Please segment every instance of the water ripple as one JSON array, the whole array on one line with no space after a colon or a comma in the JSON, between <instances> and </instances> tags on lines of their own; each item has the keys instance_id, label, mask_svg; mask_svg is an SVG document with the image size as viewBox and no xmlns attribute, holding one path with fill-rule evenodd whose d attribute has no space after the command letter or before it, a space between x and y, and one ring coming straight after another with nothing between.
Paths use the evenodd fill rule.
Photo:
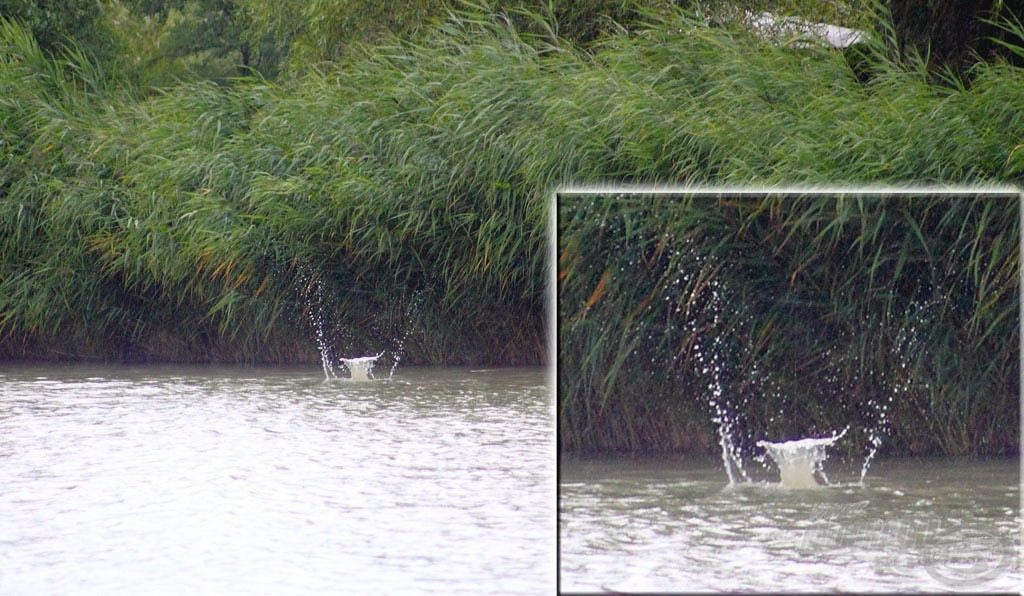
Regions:
<instances>
[{"instance_id":1,"label":"water ripple","mask_svg":"<svg viewBox=\"0 0 1024 596\"><path fill-rule=\"evenodd\" d=\"M336 592L343 586L384 593L442 589L447 593L484 593L498 585L503 593L543 593L553 587L553 435L543 370L494 371L471 375L467 371L399 370L394 380L368 383L317 380L317 371L255 371L243 369L69 369L45 371L4 369L0 378L0 520L0 594L145 593L285 593Z\"/></svg>"}]
</instances>

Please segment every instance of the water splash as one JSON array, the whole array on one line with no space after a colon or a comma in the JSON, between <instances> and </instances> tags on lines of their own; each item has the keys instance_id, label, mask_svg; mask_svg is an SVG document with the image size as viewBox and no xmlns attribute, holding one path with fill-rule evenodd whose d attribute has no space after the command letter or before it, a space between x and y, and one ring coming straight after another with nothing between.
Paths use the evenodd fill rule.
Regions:
<instances>
[{"instance_id":1,"label":"water splash","mask_svg":"<svg viewBox=\"0 0 1024 596\"><path fill-rule=\"evenodd\" d=\"M882 444L884 436L888 435L891 428L890 410L896 398L906 399L919 383L927 390L928 382L921 383L915 377L913 359L928 355L928 343L921 336L920 329L927 328L927 317L936 304L934 300L925 301L915 300L909 304L910 324L901 326L891 349L891 353L896 366L884 380L885 399L870 399L867 404L873 421L868 428L868 452L862 467L859 482L863 484L871 463Z\"/></svg>"},{"instance_id":2,"label":"water splash","mask_svg":"<svg viewBox=\"0 0 1024 596\"><path fill-rule=\"evenodd\" d=\"M399 317L400 333L394 331L395 323L388 320L384 314L372 313L364 324L369 324L368 337L356 342L349 328L330 322L338 318L336 302L326 290L324 280L311 269L307 267L301 269L297 281L298 293L304 305L304 312L312 330L326 380L345 378L356 380L376 380L371 370L381 357L388 353L391 363L388 379L392 378L397 367L405 354L407 341L412 331L418 327L417 322L423 298L422 291L416 291L406 303L403 315ZM352 352L355 345L365 345L367 338L373 343L382 344L386 347L374 356L353 357L349 358L339 357L340 353ZM342 366L350 372L348 377L338 376ZM387 339L397 337L397 341Z\"/></svg>"},{"instance_id":3,"label":"water splash","mask_svg":"<svg viewBox=\"0 0 1024 596\"><path fill-rule=\"evenodd\" d=\"M757 446L765 448L779 469L781 478L780 487L794 489L816 488L821 485L815 477L815 473L821 475L826 485L830 483L824 473L823 464L827 457L826 448L832 445L845 435L849 427L846 427L843 431L830 437L818 438L807 438L783 442L758 441Z\"/></svg>"},{"instance_id":4,"label":"water splash","mask_svg":"<svg viewBox=\"0 0 1024 596\"><path fill-rule=\"evenodd\" d=\"M411 332L418 326L419 316L421 306L423 299L423 291L416 291L407 305L405 311L404 331L401 336L397 341L394 348L391 353L393 357L391 368L389 374L389 379L393 377L394 372L405 353L407 341Z\"/></svg>"},{"instance_id":5,"label":"water splash","mask_svg":"<svg viewBox=\"0 0 1024 596\"><path fill-rule=\"evenodd\" d=\"M384 353L384 351L374 356L370 356L354 358L341 358L341 362L346 366L350 373L350 379L354 381L367 381L374 380L372 370L375 363Z\"/></svg>"},{"instance_id":6,"label":"water splash","mask_svg":"<svg viewBox=\"0 0 1024 596\"><path fill-rule=\"evenodd\" d=\"M314 337L321 359L321 363L326 379L336 378L333 349L332 344L328 339L325 327L325 317L323 298L323 285L321 279L310 279L308 272L299 278L306 282L304 286L304 297L307 304L306 313L314 333Z\"/></svg>"},{"instance_id":7,"label":"water splash","mask_svg":"<svg viewBox=\"0 0 1024 596\"><path fill-rule=\"evenodd\" d=\"M874 428L870 431L869 438L870 448L862 467L859 480L859 483L863 485L867 473L872 460L882 443L881 435Z\"/></svg>"},{"instance_id":8,"label":"water splash","mask_svg":"<svg viewBox=\"0 0 1024 596\"><path fill-rule=\"evenodd\" d=\"M742 297L734 296L723 279L715 274L722 268L730 266L704 253L689 239L673 251L672 258L679 271L668 284L665 292L666 308L683 340L672 363L674 368L679 358L695 379L717 429L717 440L730 485L751 481L743 458L759 461L766 471L771 468L771 459L777 467L780 461L767 449L768 441L755 442L766 424L777 425L774 414L764 420L747 420L752 405L762 396L776 403L787 403L769 370L761 360L763 355L752 353L750 342L742 340L742 332L753 324L753 317L745 310ZM856 433L862 442L861 431L867 435L868 450L861 468L861 484L890 427L889 410L902 385L890 381L882 370L873 379L881 381L888 398L870 401L862 411L866 422ZM793 461L804 461L795 455L803 454L805 461L786 473L790 477L787 484L809 484L816 476L829 485L829 480L823 469L825 449L847 433L849 427L831 438L815 439L816 443L797 443ZM840 368L824 373L820 389L825 393L856 389L845 384L862 382L858 378L841 380ZM844 359L846 335L841 333L835 338L836 344L824 350L823 357L828 360ZM780 408L777 417L786 418L786 409ZM786 459L785 449L778 457ZM740 365L745 372L739 376Z\"/></svg>"},{"instance_id":9,"label":"water splash","mask_svg":"<svg viewBox=\"0 0 1024 596\"><path fill-rule=\"evenodd\" d=\"M751 397L749 379L742 392L737 392L730 375L732 364L744 360L743 342L734 342L733 329L744 324L750 318L730 301L731 292L722 278L715 273L722 265L705 252L692 238L687 238L672 250L670 263L676 271L663 292L670 326L656 339L649 335L651 341L664 341L664 337L676 337L681 342L672 359L672 369L679 365L691 375L700 389L700 398L709 409L717 431L722 460L731 486L741 481L750 482L739 438L744 426L743 407Z\"/></svg>"},{"instance_id":10,"label":"water splash","mask_svg":"<svg viewBox=\"0 0 1024 596\"><path fill-rule=\"evenodd\" d=\"M724 310L723 291L718 280L713 280L708 284L710 291L707 308L711 311L712 319L709 333L695 333L694 350L693 354L700 375L707 380L707 400L714 412L713 421L717 426L723 462L731 485L736 483L735 469L743 480L749 482L749 477L745 469L741 450L736 441L736 432L738 425L738 416L729 405L725 396L725 383L724 374L728 359L728 352L724 334L720 333ZM693 321L688 324L693 328Z\"/></svg>"}]
</instances>

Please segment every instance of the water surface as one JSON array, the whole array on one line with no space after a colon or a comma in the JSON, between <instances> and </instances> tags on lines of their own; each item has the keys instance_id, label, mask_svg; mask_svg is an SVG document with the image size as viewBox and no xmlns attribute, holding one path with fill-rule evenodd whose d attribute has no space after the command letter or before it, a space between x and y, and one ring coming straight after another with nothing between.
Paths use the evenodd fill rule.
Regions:
<instances>
[{"instance_id":1,"label":"water surface","mask_svg":"<svg viewBox=\"0 0 1024 596\"><path fill-rule=\"evenodd\" d=\"M390 381L324 381L319 369L2 367L0 373L0 594L164 593L546 593L554 588L555 484L550 398L544 370L399 369Z\"/></svg>"},{"instance_id":2,"label":"water surface","mask_svg":"<svg viewBox=\"0 0 1024 596\"><path fill-rule=\"evenodd\" d=\"M559 524L560 588L565 591L857 591L1019 591L1024 582L1020 568L1020 470L1018 460L907 459L873 462L863 486L841 480L842 474L829 473L836 486L787 491L763 482L730 489L720 460L593 460L563 459L560 465ZM859 471L850 469L846 476L856 479Z\"/></svg>"}]
</instances>

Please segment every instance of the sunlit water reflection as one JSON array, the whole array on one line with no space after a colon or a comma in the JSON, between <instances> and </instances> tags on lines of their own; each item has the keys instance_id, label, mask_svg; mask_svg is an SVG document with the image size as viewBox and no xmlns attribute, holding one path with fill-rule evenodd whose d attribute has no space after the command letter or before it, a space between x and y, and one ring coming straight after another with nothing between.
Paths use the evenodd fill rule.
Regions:
<instances>
[{"instance_id":1,"label":"sunlit water reflection","mask_svg":"<svg viewBox=\"0 0 1024 596\"><path fill-rule=\"evenodd\" d=\"M561 461L559 507L560 588L565 591L891 591L914 590L1018 591L1023 584L1020 566L1020 478L1018 460L969 461L942 459L891 460L874 463L864 485L849 484L804 490L784 490L764 483L729 489L721 462L666 460L566 460Z\"/></svg>"},{"instance_id":2,"label":"sunlit water reflection","mask_svg":"<svg viewBox=\"0 0 1024 596\"><path fill-rule=\"evenodd\" d=\"M325 381L319 370L260 370L233 368L0 368L0 594L133 593L544 593L554 589L555 497L551 397L543 370L399 369L392 380L371 382Z\"/></svg>"}]
</instances>

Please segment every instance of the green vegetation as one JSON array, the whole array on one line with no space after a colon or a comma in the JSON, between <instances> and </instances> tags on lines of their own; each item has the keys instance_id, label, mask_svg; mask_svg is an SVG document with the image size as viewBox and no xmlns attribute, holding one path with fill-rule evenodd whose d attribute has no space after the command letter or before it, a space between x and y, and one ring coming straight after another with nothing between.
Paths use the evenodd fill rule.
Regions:
<instances>
[{"instance_id":1,"label":"green vegetation","mask_svg":"<svg viewBox=\"0 0 1024 596\"><path fill-rule=\"evenodd\" d=\"M665 196L564 194L559 203L559 346L560 432L564 448L638 450L707 447L713 399L736 417L740 444L832 433L850 425L851 449L866 449L874 426L889 433L887 448L913 453L986 454L1017 452L1019 425L1019 195L1014 191L991 195L935 195L923 191L919 194L881 195L851 193L727 194Z\"/></svg>"},{"instance_id":2,"label":"green vegetation","mask_svg":"<svg viewBox=\"0 0 1024 596\"><path fill-rule=\"evenodd\" d=\"M904 453L991 454L1019 452L1018 323L1018 209L1016 202L919 200L895 208L885 203L836 205L832 197L789 204L788 198L746 203L730 216L697 203L683 210L617 206L621 198L581 207L578 200L559 204L559 438L565 451L626 451L715 450L705 378L692 372L706 364L695 358L694 341L718 329L731 378L721 379L744 416L745 442L786 433L827 432L851 422L876 423L866 400L893 397L889 449ZM796 51L753 42L740 34L694 26L686 36L661 27L642 42L612 40L597 57L611 75L590 99L604 108L581 108L577 118L588 119L587 157L604 148L610 180L728 185L859 184L935 185L1021 183L1024 71L1001 62L975 65L970 86L949 77L937 84L923 61L896 59L883 38L860 51L869 74L864 84L839 53L828 51ZM714 310L678 315L665 313L666 303L706 309L708 303L684 301L723 279L740 311L717 323ZM687 247L687 240L714 259L680 262L663 253ZM689 279L691 294L679 286L677 266L700 273ZM869 440L864 434L856 439L858 450Z\"/></svg>"},{"instance_id":3,"label":"green vegetation","mask_svg":"<svg viewBox=\"0 0 1024 596\"><path fill-rule=\"evenodd\" d=\"M329 321L346 327L352 350L374 349L405 325L416 325L408 346L412 361L538 363L545 358L543 315L546 202L552 173L528 172L506 157L513 136L536 131L536 114L520 108L516 78L540 77L540 57L526 44L495 26L456 24L432 45L378 45L334 69L279 86L256 78L225 87L205 82L183 84L142 101L110 91L85 58L77 54L49 61L22 28L4 24L3 85L15 92L3 98L3 256L0 295L5 354L192 359L286 360L316 357L304 310L326 308ZM305 300L314 282L322 284L325 306Z\"/></svg>"},{"instance_id":4,"label":"green vegetation","mask_svg":"<svg viewBox=\"0 0 1024 596\"><path fill-rule=\"evenodd\" d=\"M641 2L508 2L503 13L486 6L409 2L381 21L372 2L317 2L318 10L266 12L265 4L223 0L110 1L83 15L31 9L48 3L12 3L0 31L0 357L228 361L315 361L317 354L308 318L323 313L332 338L353 352L378 349L410 329L407 363L545 363L544 301L551 192L560 185L634 182L738 185L1020 183L1024 170L1024 71L999 57L976 65L962 78L938 75L912 53L899 52L895 29L875 14L834 2L842 24L874 23L884 34L851 52L761 40L720 7L709 12ZM570 449L654 449L696 445L708 422L678 434L659 381L633 380L649 399L614 402L610 373L634 347L627 336L606 335L598 350L588 341L563 347L581 357L579 378L563 388L563 446ZM1002 47L1010 57L1021 53L1021 30L1010 18ZM995 320L956 311L974 326L955 341L972 341ZM1006 437L981 425L969 437L991 436L984 450L1005 451ZM988 238L995 224L979 216L964 231L965 238ZM963 451L952 422L947 437L923 450ZM984 411L1006 413L1002 393ZM1000 360L987 378L1010 366Z\"/></svg>"}]
</instances>

